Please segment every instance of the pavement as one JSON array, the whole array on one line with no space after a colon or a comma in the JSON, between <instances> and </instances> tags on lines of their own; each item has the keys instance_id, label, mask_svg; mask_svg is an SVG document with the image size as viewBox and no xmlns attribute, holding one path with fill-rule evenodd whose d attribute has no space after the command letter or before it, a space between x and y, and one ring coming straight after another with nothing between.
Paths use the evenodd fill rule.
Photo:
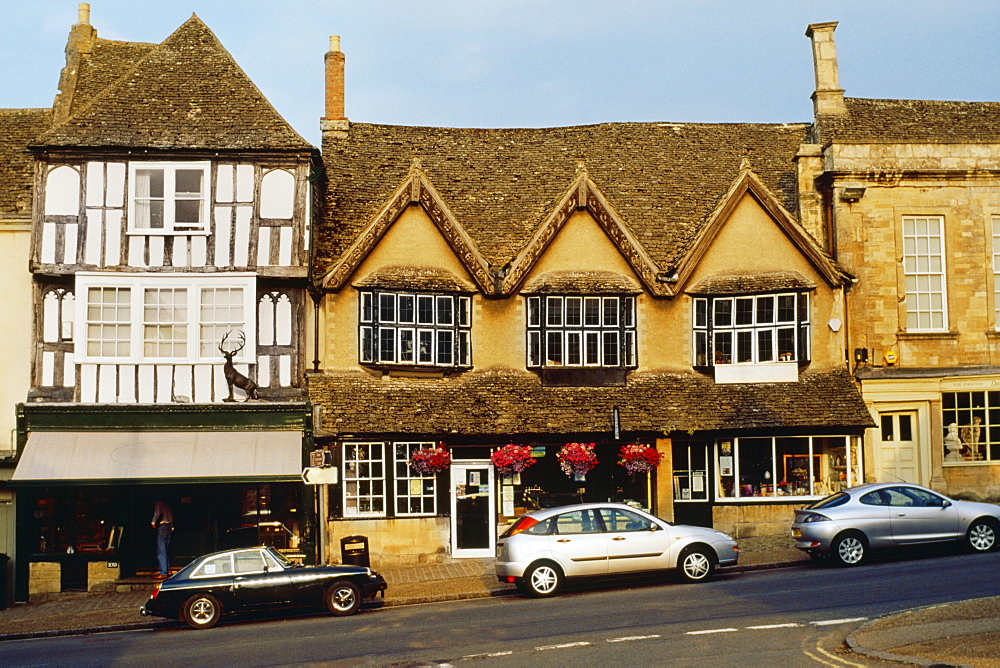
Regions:
<instances>
[{"instance_id":1,"label":"pavement","mask_svg":"<svg viewBox=\"0 0 1000 668\"><path fill-rule=\"evenodd\" d=\"M953 666L1000 667L1000 596L904 611L867 622L845 640L857 659L871 658L873 663L892 662L923 666ZM149 590L118 593L65 592L40 601L14 604L0 611L0 641L9 640L177 626L177 621L140 616L138 611L149 595ZM376 605L385 607L516 594L513 585L499 582L494 573L494 559L456 559L440 563L376 568L387 579L388 591ZM785 536L740 538L740 565L725 571L747 571L804 566L809 563L808 557L794 548L792 538Z\"/></svg>"}]
</instances>

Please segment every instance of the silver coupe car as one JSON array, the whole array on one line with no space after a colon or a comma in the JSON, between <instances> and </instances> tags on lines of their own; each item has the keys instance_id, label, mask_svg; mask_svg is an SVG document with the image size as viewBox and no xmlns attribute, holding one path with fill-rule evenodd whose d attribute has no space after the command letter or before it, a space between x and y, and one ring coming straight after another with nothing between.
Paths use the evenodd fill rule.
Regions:
<instances>
[{"instance_id":1,"label":"silver coupe car","mask_svg":"<svg viewBox=\"0 0 1000 668\"><path fill-rule=\"evenodd\" d=\"M738 546L730 536L712 529L682 525L674 525L628 505L611 503L589 503L543 509L522 516L502 534L497 543L496 573L501 582L513 583L531 596L544 597L556 594L567 578L604 577L675 569L686 582L701 582L711 577L716 567L735 565L738 559Z\"/></svg>"},{"instance_id":2,"label":"silver coupe car","mask_svg":"<svg viewBox=\"0 0 1000 668\"><path fill-rule=\"evenodd\" d=\"M830 558L838 565L854 566L863 562L870 551L903 546L939 542L965 542L973 552L986 552L996 548L1000 525L1000 505L954 500L918 485L906 483L876 483L862 485L835 493L802 510L796 510L792 531L797 547L815 559Z\"/></svg>"}]
</instances>

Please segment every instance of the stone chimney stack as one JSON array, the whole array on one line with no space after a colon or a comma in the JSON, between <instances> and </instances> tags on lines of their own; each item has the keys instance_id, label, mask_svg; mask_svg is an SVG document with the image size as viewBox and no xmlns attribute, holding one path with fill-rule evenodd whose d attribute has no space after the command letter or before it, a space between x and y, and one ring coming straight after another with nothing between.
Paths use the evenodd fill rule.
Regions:
<instances>
[{"instance_id":1,"label":"stone chimney stack","mask_svg":"<svg viewBox=\"0 0 1000 668\"><path fill-rule=\"evenodd\" d=\"M843 115L847 113L844 97L844 91L839 86L839 77L834 35L838 22L810 24L805 35L811 39L812 43L816 88L812 96L815 115Z\"/></svg>"},{"instance_id":2,"label":"stone chimney stack","mask_svg":"<svg viewBox=\"0 0 1000 668\"><path fill-rule=\"evenodd\" d=\"M325 55L325 113L321 121L321 130L325 133L330 132L339 133L346 132L349 128L349 123L345 113L345 55L340 49L340 36L330 36L330 49Z\"/></svg>"},{"instance_id":3,"label":"stone chimney stack","mask_svg":"<svg viewBox=\"0 0 1000 668\"><path fill-rule=\"evenodd\" d=\"M78 7L78 21L70 29L66 47L66 64L60 75L59 87L60 93L57 94L53 104L54 122L59 123L67 120L71 112L78 74L81 62L92 54L97 37L97 30L90 25L90 3L80 3Z\"/></svg>"}]
</instances>

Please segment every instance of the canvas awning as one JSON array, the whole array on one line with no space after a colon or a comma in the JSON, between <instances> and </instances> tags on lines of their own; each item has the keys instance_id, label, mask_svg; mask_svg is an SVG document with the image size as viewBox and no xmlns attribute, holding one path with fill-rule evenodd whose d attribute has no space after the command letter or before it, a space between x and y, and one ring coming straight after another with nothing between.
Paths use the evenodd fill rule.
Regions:
<instances>
[{"instance_id":1,"label":"canvas awning","mask_svg":"<svg viewBox=\"0 0 1000 668\"><path fill-rule=\"evenodd\" d=\"M30 432L11 482L30 484L106 484L171 482L248 481L299 480L302 470L302 432L289 430L261 430L257 431L126 431Z\"/></svg>"}]
</instances>

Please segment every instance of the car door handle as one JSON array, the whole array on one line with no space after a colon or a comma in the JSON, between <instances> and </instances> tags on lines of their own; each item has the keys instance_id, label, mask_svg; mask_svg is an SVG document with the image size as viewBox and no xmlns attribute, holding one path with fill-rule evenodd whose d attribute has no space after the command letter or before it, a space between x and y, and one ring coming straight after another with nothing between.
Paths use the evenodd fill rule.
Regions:
<instances>
[{"instance_id":1,"label":"car door handle","mask_svg":"<svg viewBox=\"0 0 1000 668\"><path fill-rule=\"evenodd\" d=\"M244 577L236 577L234 580L233 588L234 590L239 588L243 582L245 582L246 578Z\"/></svg>"},{"instance_id":2,"label":"car door handle","mask_svg":"<svg viewBox=\"0 0 1000 668\"><path fill-rule=\"evenodd\" d=\"M617 541L622 541L626 540L626 537L622 536L617 536L612 539L612 540Z\"/></svg>"},{"instance_id":3,"label":"car door handle","mask_svg":"<svg viewBox=\"0 0 1000 668\"><path fill-rule=\"evenodd\" d=\"M906 513L897 513L897 516L900 517L905 517L906 515Z\"/></svg>"},{"instance_id":4,"label":"car door handle","mask_svg":"<svg viewBox=\"0 0 1000 668\"><path fill-rule=\"evenodd\" d=\"M571 541L571 539L561 538L562 539L557 539L557 542L564 543L572 542Z\"/></svg>"}]
</instances>

